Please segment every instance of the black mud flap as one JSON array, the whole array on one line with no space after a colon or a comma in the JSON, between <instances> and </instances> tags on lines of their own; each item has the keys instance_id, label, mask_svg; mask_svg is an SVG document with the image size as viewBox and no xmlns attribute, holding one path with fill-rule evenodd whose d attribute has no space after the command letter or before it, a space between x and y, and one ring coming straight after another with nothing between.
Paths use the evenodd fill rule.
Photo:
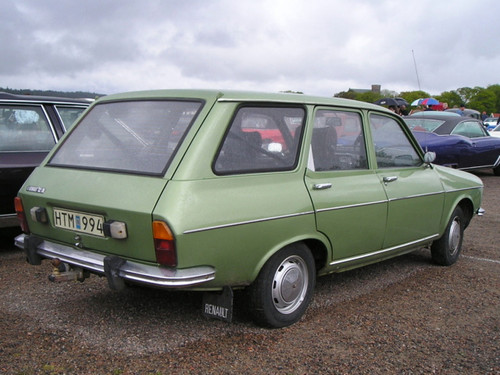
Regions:
<instances>
[{"instance_id":1,"label":"black mud flap","mask_svg":"<svg viewBox=\"0 0 500 375\"><path fill-rule=\"evenodd\" d=\"M233 291L229 286L224 287L222 292L205 292L203 296L202 312L205 317L217 319L222 320L228 322L232 322L233 308Z\"/></svg>"},{"instance_id":2,"label":"black mud flap","mask_svg":"<svg viewBox=\"0 0 500 375\"><path fill-rule=\"evenodd\" d=\"M26 255L26 259L30 265L41 265L42 259L37 253L37 250L38 246L44 241L42 239L34 236L27 236L29 237L25 237L24 244L24 250Z\"/></svg>"},{"instance_id":3,"label":"black mud flap","mask_svg":"<svg viewBox=\"0 0 500 375\"><path fill-rule=\"evenodd\" d=\"M116 256L108 256L104 258L104 270L108 283L109 287L113 290L119 291L125 289L126 285L125 284L124 279L119 276L119 272L121 267L125 264L126 260Z\"/></svg>"}]
</instances>

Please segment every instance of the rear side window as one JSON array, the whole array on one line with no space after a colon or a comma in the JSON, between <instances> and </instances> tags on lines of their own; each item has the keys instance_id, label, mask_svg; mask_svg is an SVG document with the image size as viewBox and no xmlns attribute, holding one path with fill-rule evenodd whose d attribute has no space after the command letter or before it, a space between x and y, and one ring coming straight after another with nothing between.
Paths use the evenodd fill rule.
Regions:
<instances>
[{"instance_id":1,"label":"rear side window","mask_svg":"<svg viewBox=\"0 0 500 375\"><path fill-rule=\"evenodd\" d=\"M300 107L269 107L249 106L239 108L230 125L217 155L214 165L214 171L218 174L230 174L271 171L288 170L295 168L298 157L298 149L303 130L305 115L305 110Z\"/></svg>"},{"instance_id":2,"label":"rear side window","mask_svg":"<svg viewBox=\"0 0 500 375\"><path fill-rule=\"evenodd\" d=\"M318 110L315 116L314 125L311 143L311 151L308 165L313 170L320 171L364 169L368 168L365 146L364 136L361 117L359 113L334 110Z\"/></svg>"},{"instance_id":3,"label":"rear side window","mask_svg":"<svg viewBox=\"0 0 500 375\"><path fill-rule=\"evenodd\" d=\"M57 105L56 108L60 118L63 123L65 130L69 130L75 122L76 120L82 113L85 109L80 107L61 106Z\"/></svg>"},{"instance_id":4,"label":"rear side window","mask_svg":"<svg viewBox=\"0 0 500 375\"><path fill-rule=\"evenodd\" d=\"M82 120L58 149L50 161L48 165L88 169L109 170L143 174L160 175L164 173L176 151L187 130L196 117L202 105L202 102L184 101L135 101L102 103L95 106Z\"/></svg>"},{"instance_id":5,"label":"rear side window","mask_svg":"<svg viewBox=\"0 0 500 375\"><path fill-rule=\"evenodd\" d=\"M370 114L370 123L376 156L377 164L379 168L408 167L414 167L422 164L420 157L403 130L398 122L391 118L379 115Z\"/></svg>"},{"instance_id":6,"label":"rear side window","mask_svg":"<svg viewBox=\"0 0 500 375\"><path fill-rule=\"evenodd\" d=\"M483 137L488 136L484 128L480 123L473 121L466 121L459 123L451 133L452 134L460 135L465 136L471 138Z\"/></svg>"},{"instance_id":7,"label":"rear side window","mask_svg":"<svg viewBox=\"0 0 500 375\"><path fill-rule=\"evenodd\" d=\"M21 152L19 151L45 152L49 151L55 145L55 140L53 132L45 114L41 106L19 106L5 104L7 105L0 105L0 152Z\"/></svg>"}]
</instances>

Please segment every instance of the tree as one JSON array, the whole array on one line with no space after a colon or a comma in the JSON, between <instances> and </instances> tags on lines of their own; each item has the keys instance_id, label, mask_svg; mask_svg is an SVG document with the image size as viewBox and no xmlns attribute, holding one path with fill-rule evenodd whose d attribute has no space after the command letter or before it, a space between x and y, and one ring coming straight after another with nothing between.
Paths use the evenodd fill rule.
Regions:
<instances>
[{"instance_id":1,"label":"tree","mask_svg":"<svg viewBox=\"0 0 500 375\"><path fill-rule=\"evenodd\" d=\"M494 84L496 85L491 85L487 87L487 89L493 92L495 92L494 93L496 97L495 103L495 107L493 112L498 113L500 113L500 85L498 84Z\"/></svg>"},{"instance_id":2,"label":"tree","mask_svg":"<svg viewBox=\"0 0 500 375\"><path fill-rule=\"evenodd\" d=\"M478 87L471 88L469 87L463 87L456 90L456 91L462 99L462 103L460 104L464 104L467 106L471 98L475 96L479 91L482 88Z\"/></svg>"},{"instance_id":3,"label":"tree","mask_svg":"<svg viewBox=\"0 0 500 375\"><path fill-rule=\"evenodd\" d=\"M365 102L372 103L382 98L383 96L380 94L370 91L368 92L358 93L355 99L361 101Z\"/></svg>"},{"instance_id":4,"label":"tree","mask_svg":"<svg viewBox=\"0 0 500 375\"><path fill-rule=\"evenodd\" d=\"M449 108L458 107L463 103L463 101L460 95L455 91L446 91L442 93L442 94L435 97L438 100L442 103L447 103L447 104Z\"/></svg>"},{"instance_id":5,"label":"tree","mask_svg":"<svg viewBox=\"0 0 500 375\"><path fill-rule=\"evenodd\" d=\"M480 88L474 96L470 98L468 103L468 107L475 109L481 112L486 111L488 114L496 111L496 102L497 98L494 91L495 90Z\"/></svg>"},{"instance_id":6,"label":"tree","mask_svg":"<svg viewBox=\"0 0 500 375\"><path fill-rule=\"evenodd\" d=\"M334 97L349 99L355 99L356 95L356 94L353 90L350 90L346 91L340 92L334 95Z\"/></svg>"}]
</instances>

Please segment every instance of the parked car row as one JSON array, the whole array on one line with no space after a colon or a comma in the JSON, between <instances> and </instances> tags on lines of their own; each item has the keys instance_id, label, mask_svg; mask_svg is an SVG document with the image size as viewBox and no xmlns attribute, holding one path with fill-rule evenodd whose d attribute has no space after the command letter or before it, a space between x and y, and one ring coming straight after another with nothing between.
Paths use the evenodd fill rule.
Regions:
<instances>
[{"instance_id":1,"label":"parked car row","mask_svg":"<svg viewBox=\"0 0 500 375\"><path fill-rule=\"evenodd\" d=\"M43 97L24 95L16 95L0 92L0 228L18 226L18 222L14 208L14 198L25 180L33 170L43 159L59 139L72 125L77 118L90 104L90 100L80 100L65 98Z\"/></svg>"},{"instance_id":2,"label":"parked car row","mask_svg":"<svg viewBox=\"0 0 500 375\"><path fill-rule=\"evenodd\" d=\"M424 150L437 153L435 163L459 169L468 170L492 168L496 176L500 174L500 139L490 135L483 125L482 121L474 118L454 115L448 116L442 113L426 112L426 115L414 115L405 117L405 121L412 131Z\"/></svg>"},{"instance_id":3,"label":"parked car row","mask_svg":"<svg viewBox=\"0 0 500 375\"><path fill-rule=\"evenodd\" d=\"M83 280L91 273L105 276L110 287L118 290L134 284L170 289L183 288L208 292L203 311L213 317L231 319L233 289L245 289L255 321L265 326L280 327L292 324L300 319L312 298L316 276L348 270L429 246L433 261L441 265L454 264L460 253L464 231L475 214L481 214L482 182L478 177L462 171L432 164L435 154L424 152L401 117L377 105L335 98L322 98L303 95L183 90L166 90L109 95L96 101L25 182L16 199L16 208L24 233L16 238L16 245L24 250L30 264L37 265L49 258L59 270L50 276L52 281Z\"/></svg>"}]
</instances>

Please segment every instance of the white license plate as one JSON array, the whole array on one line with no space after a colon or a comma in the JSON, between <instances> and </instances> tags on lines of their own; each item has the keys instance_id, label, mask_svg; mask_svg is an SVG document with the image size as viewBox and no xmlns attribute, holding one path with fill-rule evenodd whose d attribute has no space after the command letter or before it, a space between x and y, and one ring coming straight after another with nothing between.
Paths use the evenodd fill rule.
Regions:
<instances>
[{"instance_id":1,"label":"white license plate","mask_svg":"<svg viewBox=\"0 0 500 375\"><path fill-rule=\"evenodd\" d=\"M103 229L104 217L100 215L91 214L68 210L54 208L53 217L53 222L55 227L66 229L70 230L94 235L104 237Z\"/></svg>"}]
</instances>

